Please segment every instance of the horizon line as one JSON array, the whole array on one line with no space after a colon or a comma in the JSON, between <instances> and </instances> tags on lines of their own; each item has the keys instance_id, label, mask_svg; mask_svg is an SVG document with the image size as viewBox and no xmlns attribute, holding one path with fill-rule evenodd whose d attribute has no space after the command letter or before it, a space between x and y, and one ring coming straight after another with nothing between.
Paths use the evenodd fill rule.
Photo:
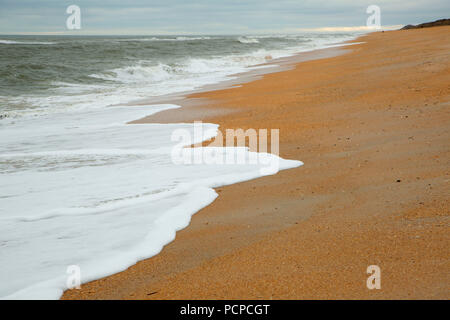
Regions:
<instances>
[{"instance_id":1,"label":"horizon line","mask_svg":"<svg viewBox=\"0 0 450 320\"><path fill-rule=\"evenodd\" d=\"M365 31L369 32L380 31L390 31L399 29L405 25L389 25L378 28L364 26L338 27L301 28L294 28L277 31L264 31L260 32L256 31L253 33L215 33L211 34L203 33L172 33L174 32L166 33L111 33L99 31L95 31L84 33L81 31L56 31L52 32L40 31L34 32L30 31L22 32L14 32L0 33L0 35L10 36L13 35L58 36L223 36L246 35L269 35L292 34L304 32L317 32L322 33L331 32L361 32Z\"/></svg>"}]
</instances>

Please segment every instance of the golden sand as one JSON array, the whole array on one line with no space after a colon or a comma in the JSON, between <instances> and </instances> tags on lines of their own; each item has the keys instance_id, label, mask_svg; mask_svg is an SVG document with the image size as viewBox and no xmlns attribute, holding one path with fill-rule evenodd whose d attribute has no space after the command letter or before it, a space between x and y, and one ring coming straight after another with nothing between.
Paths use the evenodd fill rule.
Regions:
<instances>
[{"instance_id":1,"label":"golden sand","mask_svg":"<svg viewBox=\"0 0 450 320\"><path fill-rule=\"evenodd\" d=\"M450 136L450 27L374 33L356 40L365 42L352 46L352 52L336 57L299 63L293 70L265 75L262 79L247 83L241 87L192 95L188 100L204 102L187 110L205 122L219 123L221 129L280 128L280 154L283 158L302 160L306 165L270 176L218 189L219 197L215 202L195 215L189 227L179 232L175 241L165 247L159 255L141 262L118 274L83 285L82 289L65 292L63 299L361 299L450 298L450 230L449 226ZM368 265L378 265L381 269L381 290L368 290L366 286ZM209 113L205 110L220 110L224 112Z\"/></svg>"}]
</instances>

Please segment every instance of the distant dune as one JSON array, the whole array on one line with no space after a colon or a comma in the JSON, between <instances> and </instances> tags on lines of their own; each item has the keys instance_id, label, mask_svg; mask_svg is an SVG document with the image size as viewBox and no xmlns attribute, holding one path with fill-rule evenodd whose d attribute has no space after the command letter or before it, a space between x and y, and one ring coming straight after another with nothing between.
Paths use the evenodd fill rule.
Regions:
<instances>
[{"instance_id":1,"label":"distant dune","mask_svg":"<svg viewBox=\"0 0 450 320\"><path fill-rule=\"evenodd\" d=\"M438 26L443 26L450 25L450 19L441 19L433 22L421 23L423 24L415 25L408 25L404 26L401 30L415 29L423 28L426 28Z\"/></svg>"}]
</instances>

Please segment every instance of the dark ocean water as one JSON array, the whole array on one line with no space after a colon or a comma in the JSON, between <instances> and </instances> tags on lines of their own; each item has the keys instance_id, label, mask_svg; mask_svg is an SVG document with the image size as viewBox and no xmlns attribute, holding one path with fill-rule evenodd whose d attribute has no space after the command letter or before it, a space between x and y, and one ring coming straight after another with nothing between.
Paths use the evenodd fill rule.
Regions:
<instances>
[{"instance_id":1,"label":"dark ocean water","mask_svg":"<svg viewBox=\"0 0 450 320\"><path fill-rule=\"evenodd\" d=\"M333 33L329 34L310 34L263 36L132 36L125 37L111 36L106 37L20 36L0 36L0 114L13 116L54 112L72 108L99 107L119 102L193 89L203 85L220 81L233 74L241 72L247 67L265 62L271 59L290 55L296 52L317 48L352 38L354 34Z\"/></svg>"}]
</instances>

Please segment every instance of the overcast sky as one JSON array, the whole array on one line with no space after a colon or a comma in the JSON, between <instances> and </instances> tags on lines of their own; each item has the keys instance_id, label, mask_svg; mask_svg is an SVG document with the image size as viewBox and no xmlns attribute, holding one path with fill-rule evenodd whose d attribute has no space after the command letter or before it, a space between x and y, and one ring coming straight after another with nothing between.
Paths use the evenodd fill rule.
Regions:
<instances>
[{"instance_id":1,"label":"overcast sky","mask_svg":"<svg viewBox=\"0 0 450 320\"><path fill-rule=\"evenodd\" d=\"M354 27L366 25L366 8L373 3L381 8L381 22L383 26L413 24L449 17L450 11L450 0L279 0L146 0L0 0L0 34L18 33L79 34L242 34L265 33L289 33L303 30L330 27ZM81 8L81 30L71 31L66 30L67 7L74 4Z\"/></svg>"}]
</instances>

